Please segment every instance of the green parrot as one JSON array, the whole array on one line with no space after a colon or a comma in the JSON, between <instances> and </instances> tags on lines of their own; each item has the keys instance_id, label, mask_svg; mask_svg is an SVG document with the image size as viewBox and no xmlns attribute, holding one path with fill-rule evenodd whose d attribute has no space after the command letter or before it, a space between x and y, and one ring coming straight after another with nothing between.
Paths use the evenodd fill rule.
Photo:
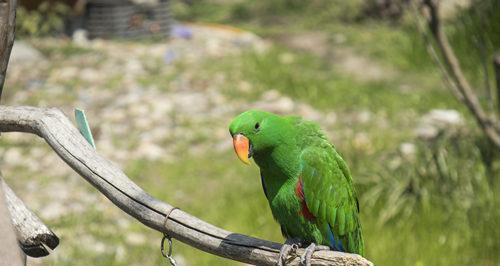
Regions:
<instances>
[{"instance_id":1,"label":"green parrot","mask_svg":"<svg viewBox=\"0 0 500 266\"><path fill-rule=\"evenodd\" d=\"M260 170L262 185L274 218L280 225L283 236L287 239L281 250L277 265L284 265L290 252L298 246L307 247L301 258L302 265L309 265L313 252L322 249L327 249L364 255L364 244L359 216L359 205L351 174L345 162L325 136L317 124L295 116L282 116L259 110L249 110L239 115L231 122L229 129L237 157L246 164L250 164L249 158L253 157Z\"/></svg>"}]
</instances>

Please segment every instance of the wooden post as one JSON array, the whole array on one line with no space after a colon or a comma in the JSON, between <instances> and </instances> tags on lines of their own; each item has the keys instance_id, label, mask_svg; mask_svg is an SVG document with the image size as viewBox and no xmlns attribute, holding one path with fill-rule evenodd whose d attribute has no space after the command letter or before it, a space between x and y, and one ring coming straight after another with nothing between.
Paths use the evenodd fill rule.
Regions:
<instances>
[{"instance_id":1,"label":"wooden post","mask_svg":"<svg viewBox=\"0 0 500 266\"><path fill-rule=\"evenodd\" d=\"M0 0L0 100L2 94L5 77L11 51L14 40L15 28L15 22L16 12L17 0Z\"/></svg>"}]
</instances>

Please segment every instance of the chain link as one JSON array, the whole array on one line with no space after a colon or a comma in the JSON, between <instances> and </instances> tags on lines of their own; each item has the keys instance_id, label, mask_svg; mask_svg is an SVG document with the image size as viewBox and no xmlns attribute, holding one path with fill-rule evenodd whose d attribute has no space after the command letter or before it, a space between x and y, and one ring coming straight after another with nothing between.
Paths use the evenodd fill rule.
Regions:
<instances>
[{"instance_id":1,"label":"chain link","mask_svg":"<svg viewBox=\"0 0 500 266\"><path fill-rule=\"evenodd\" d=\"M171 237L166 234L165 233L161 241L161 252L162 256L169 260L171 266L177 266L176 262L174 259L172 255L172 252L173 246ZM165 242L168 241L168 252L165 252Z\"/></svg>"}]
</instances>

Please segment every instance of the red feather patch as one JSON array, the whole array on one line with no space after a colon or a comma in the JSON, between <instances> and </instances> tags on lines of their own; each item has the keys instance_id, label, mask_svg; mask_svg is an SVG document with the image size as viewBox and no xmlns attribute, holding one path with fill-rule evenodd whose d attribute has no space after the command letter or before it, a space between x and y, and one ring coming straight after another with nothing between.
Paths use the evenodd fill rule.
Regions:
<instances>
[{"instance_id":1,"label":"red feather patch","mask_svg":"<svg viewBox=\"0 0 500 266\"><path fill-rule=\"evenodd\" d=\"M299 179L296 186L295 191L296 196L298 197L301 203L301 211L298 213L302 216L309 220L314 220L315 218L315 216L311 213L306 204L304 195L303 191L303 187L301 179Z\"/></svg>"}]
</instances>

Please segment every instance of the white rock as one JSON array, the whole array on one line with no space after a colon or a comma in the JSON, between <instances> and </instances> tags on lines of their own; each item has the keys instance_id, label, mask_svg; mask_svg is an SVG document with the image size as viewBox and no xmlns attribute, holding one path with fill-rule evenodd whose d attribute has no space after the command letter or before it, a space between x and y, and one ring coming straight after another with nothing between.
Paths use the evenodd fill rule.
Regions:
<instances>
[{"instance_id":1,"label":"white rock","mask_svg":"<svg viewBox=\"0 0 500 266\"><path fill-rule=\"evenodd\" d=\"M127 74L132 75L138 75L143 73L144 71L143 65L142 64L139 60L135 59L127 60L127 61L125 65L125 70Z\"/></svg>"},{"instance_id":2,"label":"white rock","mask_svg":"<svg viewBox=\"0 0 500 266\"><path fill-rule=\"evenodd\" d=\"M129 244L134 246L138 246L143 244L146 242L146 238L143 234L132 232L128 233L126 235L125 241Z\"/></svg>"},{"instance_id":3,"label":"white rock","mask_svg":"<svg viewBox=\"0 0 500 266\"><path fill-rule=\"evenodd\" d=\"M291 99L289 97L281 96L277 93L272 91L265 93L262 97L262 101L259 102L250 107L252 108L261 109L267 111L272 112L280 114L289 114L293 113L295 106L295 102Z\"/></svg>"},{"instance_id":4,"label":"white rock","mask_svg":"<svg viewBox=\"0 0 500 266\"><path fill-rule=\"evenodd\" d=\"M243 80L239 82L237 88L242 92L250 92L252 90L252 86L251 83L250 83L246 81Z\"/></svg>"},{"instance_id":5,"label":"white rock","mask_svg":"<svg viewBox=\"0 0 500 266\"><path fill-rule=\"evenodd\" d=\"M78 76L82 79L81 80L89 82L89 83L98 82L104 78L103 72L93 68L84 68L83 70L79 70L78 72Z\"/></svg>"},{"instance_id":6,"label":"white rock","mask_svg":"<svg viewBox=\"0 0 500 266\"><path fill-rule=\"evenodd\" d=\"M164 149L157 145L153 143L149 142L144 142L139 145L139 147L135 150L134 155L138 158L144 158L150 160L156 160L162 158L162 157L165 153Z\"/></svg>"},{"instance_id":7,"label":"white rock","mask_svg":"<svg viewBox=\"0 0 500 266\"><path fill-rule=\"evenodd\" d=\"M449 126L454 126L459 125L463 123L463 119L461 115L458 111L454 110L446 109L436 109L431 111L422 117L422 121L425 123L430 124L437 126L441 128L445 128Z\"/></svg>"},{"instance_id":8,"label":"white rock","mask_svg":"<svg viewBox=\"0 0 500 266\"><path fill-rule=\"evenodd\" d=\"M458 111L449 109L435 109L426 114L421 118L415 131L416 135L421 138L426 139L430 139L434 138L442 131L448 130L459 127L464 124L464 119Z\"/></svg>"},{"instance_id":9,"label":"white rock","mask_svg":"<svg viewBox=\"0 0 500 266\"><path fill-rule=\"evenodd\" d=\"M358 113L356 119L359 123L366 123L370 121L372 116L372 113L369 111L365 110Z\"/></svg>"},{"instance_id":10,"label":"white rock","mask_svg":"<svg viewBox=\"0 0 500 266\"><path fill-rule=\"evenodd\" d=\"M275 90L269 90L262 94L261 100L266 101L273 101L279 99L281 97L281 93Z\"/></svg>"},{"instance_id":11,"label":"white rock","mask_svg":"<svg viewBox=\"0 0 500 266\"><path fill-rule=\"evenodd\" d=\"M335 112L329 112L326 116L325 122L331 125L335 124L337 120L337 116Z\"/></svg>"},{"instance_id":12,"label":"white rock","mask_svg":"<svg viewBox=\"0 0 500 266\"><path fill-rule=\"evenodd\" d=\"M15 65L20 65L22 64L27 65L31 65L35 63L41 62L45 60L44 56L37 50L32 46L24 41L20 40L16 40L12 48L9 63L10 68Z\"/></svg>"},{"instance_id":13,"label":"white rock","mask_svg":"<svg viewBox=\"0 0 500 266\"><path fill-rule=\"evenodd\" d=\"M66 66L68 67L57 68L55 69L50 73L49 80L50 81L54 83L58 83L56 82L71 80L75 78L79 75L80 71L81 70L77 67L71 66Z\"/></svg>"},{"instance_id":14,"label":"white rock","mask_svg":"<svg viewBox=\"0 0 500 266\"><path fill-rule=\"evenodd\" d=\"M415 131L416 136L423 139L432 139L436 137L439 133L439 130L435 127L428 125L422 125L418 127L417 127Z\"/></svg>"},{"instance_id":15,"label":"white rock","mask_svg":"<svg viewBox=\"0 0 500 266\"><path fill-rule=\"evenodd\" d=\"M306 119L316 121L318 122L323 120L325 116L324 115L324 114L318 111L314 108L311 106L307 104L302 104L302 103L297 105L297 113Z\"/></svg>"},{"instance_id":16,"label":"white rock","mask_svg":"<svg viewBox=\"0 0 500 266\"><path fill-rule=\"evenodd\" d=\"M276 111L276 112L287 113L291 112L292 111L294 107L294 103L293 100L287 97L283 97L273 103L274 106L273 106Z\"/></svg>"},{"instance_id":17,"label":"white rock","mask_svg":"<svg viewBox=\"0 0 500 266\"><path fill-rule=\"evenodd\" d=\"M55 201L53 201L48 203L39 211L40 215L43 219L50 220L54 220L59 218L65 215L66 209L61 202Z\"/></svg>"},{"instance_id":18,"label":"white rock","mask_svg":"<svg viewBox=\"0 0 500 266\"><path fill-rule=\"evenodd\" d=\"M353 140L353 145L356 149L363 150L370 150L372 145L371 142L371 141L366 133L360 132L358 133L356 133Z\"/></svg>"},{"instance_id":19,"label":"white rock","mask_svg":"<svg viewBox=\"0 0 500 266\"><path fill-rule=\"evenodd\" d=\"M23 163L24 159L20 149L18 148L9 148L11 149L7 149L4 154L4 162L6 165L10 165L14 166L15 165L19 165Z\"/></svg>"},{"instance_id":20,"label":"white rock","mask_svg":"<svg viewBox=\"0 0 500 266\"><path fill-rule=\"evenodd\" d=\"M414 144L413 143L405 142L403 144L402 142L399 148L400 152L405 156L409 157L414 155L416 151L416 148Z\"/></svg>"},{"instance_id":21,"label":"white rock","mask_svg":"<svg viewBox=\"0 0 500 266\"><path fill-rule=\"evenodd\" d=\"M78 29L74 31L72 35L72 40L74 44L82 46L85 46L89 44L88 36L88 32L86 30L82 29Z\"/></svg>"},{"instance_id":22,"label":"white rock","mask_svg":"<svg viewBox=\"0 0 500 266\"><path fill-rule=\"evenodd\" d=\"M145 119L146 117L149 113L149 106L142 102L137 102L135 103L131 103L131 104L128 109L128 111L132 116L136 116L136 119Z\"/></svg>"}]
</instances>

